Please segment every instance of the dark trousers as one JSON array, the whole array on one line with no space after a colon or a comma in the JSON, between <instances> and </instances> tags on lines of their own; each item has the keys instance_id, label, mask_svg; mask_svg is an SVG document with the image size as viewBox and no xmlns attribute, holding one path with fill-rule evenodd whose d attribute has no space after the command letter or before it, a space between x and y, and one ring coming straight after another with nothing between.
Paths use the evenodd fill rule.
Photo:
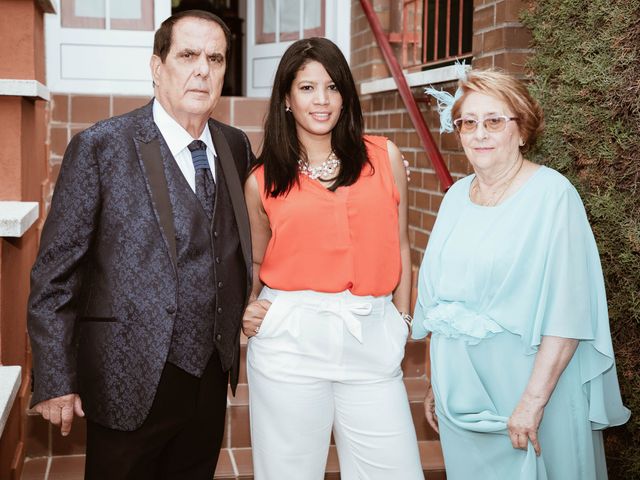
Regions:
<instances>
[{"instance_id":1,"label":"dark trousers","mask_svg":"<svg viewBox=\"0 0 640 480\"><path fill-rule=\"evenodd\" d=\"M212 480L223 437L227 395L228 373L222 371L218 355L214 352L201 378L194 377L171 363L166 364L148 417L140 428L130 432L114 430L87 420L87 446L85 480Z\"/></svg>"}]
</instances>

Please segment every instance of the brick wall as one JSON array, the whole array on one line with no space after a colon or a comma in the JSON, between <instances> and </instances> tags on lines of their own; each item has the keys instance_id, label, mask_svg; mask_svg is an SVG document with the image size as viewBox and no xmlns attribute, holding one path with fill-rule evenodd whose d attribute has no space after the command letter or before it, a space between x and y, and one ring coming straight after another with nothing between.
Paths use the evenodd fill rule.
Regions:
<instances>
[{"instance_id":1,"label":"brick wall","mask_svg":"<svg viewBox=\"0 0 640 480\"><path fill-rule=\"evenodd\" d=\"M474 32L473 43L473 66L479 68L489 68L494 67L518 74L524 73L524 64L531 50L529 46L531 38L530 32L520 23L518 17L519 13L526 5L524 0L475 0L473 28Z\"/></svg>"},{"instance_id":2,"label":"brick wall","mask_svg":"<svg viewBox=\"0 0 640 480\"><path fill-rule=\"evenodd\" d=\"M58 174L65 149L73 136L98 121L114 116L123 114L148 103L151 98L145 97L71 95L54 94L50 103L51 119L49 130L50 156L49 161L49 175L51 186L47 200L47 205ZM254 99L239 97L222 97L215 110L213 117L220 121L240 128L247 133L253 149L256 153L260 150L262 141L262 125L267 106L267 101L262 99Z\"/></svg>"},{"instance_id":3,"label":"brick wall","mask_svg":"<svg viewBox=\"0 0 640 480\"><path fill-rule=\"evenodd\" d=\"M443 194L437 177L417 135L400 95L394 91L361 96L367 132L386 136L396 144L410 164L411 176L409 187L409 223L412 263L416 266L420 264ZM518 22L518 13L524 6L524 0L476 0L474 6L473 67L478 68L497 67L515 73L522 73L525 59L528 53L529 32ZM390 75L363 11L359 0L352 0L351 7L352 14L351 25L352 33L351 66L358 88L362 82L380 78L384 78ZM421 87L412 89L435 141L449 169L454 181L470 173L471 169L455 134L439 134L439 120L430 98L425 98ZM372 0L371 2L384 30L388 32L390 24L399 25L398 12L392 0ZM453 92L455 88L455 81L437 86Z\"/></svg>"}]
</instances>

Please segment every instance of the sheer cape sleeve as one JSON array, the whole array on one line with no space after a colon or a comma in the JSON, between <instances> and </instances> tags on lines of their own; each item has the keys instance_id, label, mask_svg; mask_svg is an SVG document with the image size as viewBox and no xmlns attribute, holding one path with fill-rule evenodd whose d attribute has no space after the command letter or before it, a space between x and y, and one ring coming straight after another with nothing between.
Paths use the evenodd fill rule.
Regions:
<instances>
[{"instance_id":1,"label":"sheer cape sleeve","mask_svg":"<svg viewBox=\"0 0 640 480\"><path fill-rule=\"evenodd\" d=\"M610 333L604 281L597 248L581 199L571 184L557 172L551 171L550 180L540 189L528 189L533 201L520 200L522 206L514 216L516 226L496 250L499 258L501 249L511 249L512 262L501 270L496 268L482 278L490 295L473 292L479 298L453 298L459 311L463 307L477 316L495 322L483 334L487 336L496 335L503 329L520 336L523 354L535 354L544 336L555 336L580 340L573 361L578 361L582 386L589 399L589 416L594 430L625 423L630 415L621 400ZM438 288L438 276L445 275L447 267L439 252L451 230L457 226L460 216L459 210L470 207L460 198L468 192L468 181L459 188L448 192L455 198L443 202L420 272L418 296L412 338L422 338L432 331L450 336L446 330L439 330L432 321L434 311L442 310L443 305L453 312L451 298L443 298ZM455 327L456 319L452 319L450 325ZM475 342L483 340L480 334Z\"/></svg>"}]
</instances>

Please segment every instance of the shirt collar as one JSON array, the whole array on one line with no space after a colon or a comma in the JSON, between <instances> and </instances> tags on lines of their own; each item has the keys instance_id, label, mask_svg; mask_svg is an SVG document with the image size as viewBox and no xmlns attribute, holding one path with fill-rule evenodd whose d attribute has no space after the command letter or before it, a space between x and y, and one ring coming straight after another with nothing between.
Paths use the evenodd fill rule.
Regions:
<instances>
[{"instance_id":1,"label":"shirt collar","mask_svg":"<svg viewBox=\"0 0 640 480\"><path fill-rule=\"evenodd\" d=\"M154 99L152 110L153 114L153 118L168 146L171 153L174 157L188 146L194 139L178 122L169 115L157 99ZM203 141L206 145L208 150L215 156L216 152L212 139L210 129L205 126L198 140Z\"/></svg>"}]
</instances>

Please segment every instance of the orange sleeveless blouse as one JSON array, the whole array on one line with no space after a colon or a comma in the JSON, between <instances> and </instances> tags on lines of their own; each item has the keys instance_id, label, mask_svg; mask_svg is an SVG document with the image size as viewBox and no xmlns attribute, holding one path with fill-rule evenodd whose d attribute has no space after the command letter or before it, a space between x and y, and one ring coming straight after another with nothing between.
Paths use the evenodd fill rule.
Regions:
<instances>
[{"instance_id":1,"label":"orange sleeveless blouse","mask_svg":"<svg viewBox=\"0 0 640 480\"><path fill-rule=\"evenodd\" d=\"M338 188L335 192L328 191L320 182L299 174L299 185L294 185L287 195L275 198L264 195L264 167L258 168L255 173L264 208L269 219L272 236L268 244L260 270L260 280L271 288L283 290L310 290L333 293L349 290L354 294L379 296L390 294L399 283L401 272L398 214L399 197L389 159L386 137L363 136L372 167L366 164L360 177L353 185Z\"/></svg>"}]
</instances>

